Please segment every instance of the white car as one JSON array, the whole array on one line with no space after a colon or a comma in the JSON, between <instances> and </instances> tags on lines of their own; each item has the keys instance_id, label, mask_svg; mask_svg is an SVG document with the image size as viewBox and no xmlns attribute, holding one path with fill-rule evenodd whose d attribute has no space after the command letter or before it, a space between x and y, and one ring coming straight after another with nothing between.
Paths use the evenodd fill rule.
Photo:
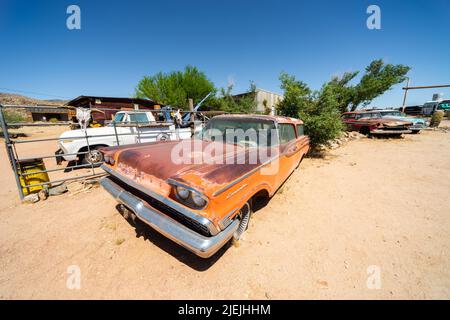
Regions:
<instances>
[{"instance_id":1,"label":"white car","mask_svg":"<svg viewBox=\"0 0 450 320\"><path fill-rule=\"evenodd\" d=\"M104 147L168 140L175 140L191 138L192 134L191 128L175 128L174 123L157 123L151 112L133 111L121 111L116 113L113 121L108 126L102 127L64 131L59 138L58 145L59 149L55 152L57 163L60 164L63 160L70 161L81 161L81 163L87 165L100 164L103 160L102 153L98 151L99 148ZM201 129L201 125L195 125L195 133Z\"/></svg>"}]
</instances>

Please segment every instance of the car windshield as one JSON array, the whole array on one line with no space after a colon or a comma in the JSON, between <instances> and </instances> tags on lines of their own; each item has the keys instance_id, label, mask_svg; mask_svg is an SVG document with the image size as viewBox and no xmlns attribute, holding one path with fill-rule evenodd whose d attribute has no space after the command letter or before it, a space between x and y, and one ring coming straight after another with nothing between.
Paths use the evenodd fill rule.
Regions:
<instances>
[{"instance_id":1,"label":"car windshield","mask_svg":"<svg viewBox=\"0 0 450 320\"><path fill-rule=\"evenodd\" d=\"M440 110L446 110L450 109L450 101L446 101L448 100L444 101L439 104L437 109Z\"/></svg>"},{"instance_id":2,"label":"car windshield","mask_svg":"<svg viewBox=\"0 0 450 320\"><path fill-rule=\"evenodd\" d=\"M356 119L360 119L373 118L381 118L381 113L377 112L368 112L370 113L366 113L358 114L356 117Z\"/></svg>"},{"instance_id":3,"label":"car windshield","mask_svg":"<svg viewBox=\"0 0 450 320\"><path fill-rule=\"evenodd\" d=\"M386 112L382 112L382 115L385 116L391 116L402 117L406 116L405 114L399 111L388 111Z\"/></svg>"},{"instance_id":4,"label":"car windshield","mask_svg":"<svg viewBox=\"0 0 450 320\"><path fill-rule=\"evenodd\" d=\"M222 118L212 118L207 124L198 137L203 140L214 141L225 141L249 147L266 146L270 146L274 142L279 140L275 137L270 136L272 132L271 130L276 128L274 122L270 120L258 119Z\"/></svg>"},{"instance_id":5,"label":"car windshield","mask_svg":"<svg viewBox=\"0 0 450 320\"><path fill-rule=\"evenodd\" d=\"M117 113L114 117L114 118L113 122L116 123L122 122L125 115L125 113Z\"/></svg>"}]
</instances>

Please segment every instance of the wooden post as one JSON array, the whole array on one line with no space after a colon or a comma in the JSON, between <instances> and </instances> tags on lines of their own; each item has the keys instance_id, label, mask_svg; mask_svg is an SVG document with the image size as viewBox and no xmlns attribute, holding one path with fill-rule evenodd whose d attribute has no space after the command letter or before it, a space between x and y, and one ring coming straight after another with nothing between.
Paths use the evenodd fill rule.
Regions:
<instances>
[{"instance_id":1,"label":"wooden post","mask_svg":"<svg viewBox=\"0 0 450 320\"><path fill-rule=\"evenodd\" d=\"M194 110L193 99L191 98L188 99L189 107L189 111L191 112L190 115L190 120L193 121L194 121L194 114L192 113Z\"/></svg>"},{"instance_id":2,"label":"wooden post","mask_svg":"<svg viewBox=\"0 0 450 320\"><path fill-rule=\"evenodd\" d=\"M406 88L403 89L405 90L404 94L402 106L402 112L406 111L405 110L406 104L406 100L409 87L410 79L408 76L407 81Z\"/></svg>"},{"instance_id":3,"label":"wooden post","mask_svg":"<svg viewBox=\"0 0 450 320\"><path fill-rule=\"evenodd\" d=\"M189 107L190 115L190 119L191 125L190 123L191 131L191 137L193 136L195 131L194 120L195 119L193 111L194 111L193 99L191 98L188 99Z\"/></svg>"}]
</instances>

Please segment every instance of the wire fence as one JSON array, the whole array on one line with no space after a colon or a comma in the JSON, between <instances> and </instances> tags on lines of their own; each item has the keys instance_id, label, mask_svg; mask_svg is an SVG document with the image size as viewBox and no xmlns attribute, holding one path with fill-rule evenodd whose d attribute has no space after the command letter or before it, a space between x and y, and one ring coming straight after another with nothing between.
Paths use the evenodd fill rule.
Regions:
<instances>
[{"instance_id":1,"label":"wire fence","mask_svg":"<svg viewBox=\"0 0 450 320\"><path fill-rule=\"evenodd\" d=\"M112 120L106 121L105 129L93 128L72 130L76 123L69 121L47 122L26 122L6 121L6 109L20 109L28 111L43 107L8 105L0 105L0 122L7 154L15 180L20 199L24 199L26 195L41 189L48 189L70 181L90 179L102 176L104 172L98 168L103 161L101 154L97 149L101 147L114 146L163 140L173 140L189 138L208 121L209 117L225 112L193 112L185 111L181 114L190 113L189 120L176 125L172 122L158 120L153 122L117 122ZM22 130L28 127L43 127L44 137L20 138L27 134L12 131ZM53 137L45 137L45 128L60 126L67 129L64 134ZM124 111L132 113L139 112L151 112L158 116L164 110L127 110L109 109L103 108L115 112ZM68 111L65 107L52 107L53 111ZM30 161L34 164L31 170L28 166ZM34 154L34 150L39 150L40 154ZM21 151L17 150L22 146L26 146ZM62 166L63 162L68 164ZM25 157L22 153L26 153Z\"/></svg>"}]
</instances>

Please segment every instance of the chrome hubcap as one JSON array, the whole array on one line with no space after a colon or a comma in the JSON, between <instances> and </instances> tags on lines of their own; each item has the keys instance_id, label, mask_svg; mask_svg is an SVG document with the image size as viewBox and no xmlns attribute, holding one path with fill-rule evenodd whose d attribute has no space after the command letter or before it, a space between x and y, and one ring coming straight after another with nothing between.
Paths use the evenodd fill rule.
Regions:
<instances>
[{"instance_id":1,"label":"chrome hubcap","mask_svg":"<svg viewBox=\"0 0 450 320\"><path fill-rule=\"evenodd\" d=\"M87 161L92 164L95 163L100 162L102 159L102 154L97 150L92 150L87 154L86 155Z\"/></svg>"}]
</instances>

